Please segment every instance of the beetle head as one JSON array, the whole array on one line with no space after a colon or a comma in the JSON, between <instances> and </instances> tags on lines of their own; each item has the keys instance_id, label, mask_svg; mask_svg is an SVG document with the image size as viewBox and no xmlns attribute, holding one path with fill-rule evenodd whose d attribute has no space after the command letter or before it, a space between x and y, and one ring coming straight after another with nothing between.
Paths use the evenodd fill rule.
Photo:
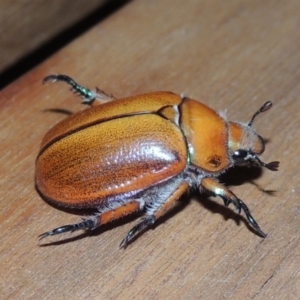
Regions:
<instances>
[{"instance_id":1,"label":"beetle head","mask_svg":"<svg viewBox=\"0 0 300 300\"><path fill-rule=\"evenodd\" d=\"M262 162L257 156L264 152L265 148L265 142L261 136L257 134L253 128L252 129L252 124L257 115L261 113L270 109L272 104L269 100L254 114L251 120L248 124L244 124L233 122L228 122L229 134L229 148L231 155L232 160L235 165L252 165L265 167L270 170L275 171L278 169L279 163L278 161L267 163Z\"/></svg>"}]
</instances>

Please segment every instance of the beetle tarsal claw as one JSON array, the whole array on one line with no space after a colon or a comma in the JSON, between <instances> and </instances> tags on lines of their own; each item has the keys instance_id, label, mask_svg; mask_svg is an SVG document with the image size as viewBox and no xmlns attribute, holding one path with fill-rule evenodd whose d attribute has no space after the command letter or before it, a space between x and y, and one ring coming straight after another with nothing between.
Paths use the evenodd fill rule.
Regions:
<instances>
[{"instance_id":1,"label":"beetle tarsal claw","mask_svg":"<svg viewBox=\"0 0 300 300\"><path fill-rule=\"evenodd\" d=\"M249 222L252 226L261 236L265 238L267 235L262 231L260 227L251 214L248 207L247 206L242 200L238 199L239 204L240 202L241 207L245 213L246 216Z\"/></svg>"},{"instance_id":2,"label":"beetle tarsal claw","mask_svg":"<svg viewBox=\"0 0 300 300\"><path fill-rule=\"evenodd\" d=\"M119 247L122 248L126 249L130 240L131 240L136 233L136 229L135 228L136 226L132 228L125 237L120 244Z\"/></svg>"},{"instance_id":3,"label":"beetle tarsal claw","mask_svg":"<svg viewBox=\"0 0 300 300\"><path fill-rule=\"evenodd\" d=\"M43 239L49 236L56 235L67 232L73 232L78 229L76 227L77 224L71 224L69 225L61 226L61 227L54 229L50 231L44 233L39 236L39 240Z\"/></svg>"},{"instance_id":4,"label":"beetle tarsal claw","mask_svg":"<svg viewBox=\"0 0 300 300\"><path fill-rule=\"evenodd\" d=\"M55 82L57 81L61 81L65 82L71 86L72 90L74 90L76 94L77 94L81 95L84 99L82 103L84 104L91 105L94 101L96 97L96 93L93 91L80 85L76 82L70 77L66 75L60 74L56 75L50 75L44 78L42 82L43 82L43 84L49 81Z\"/></svg>"},{"instance_id":5,"label":"beetle tarsal claw","mask_svg":"<svg viewBox=\"0 0 300 300\"><path fill-rule=\"evenodd\" d=\"M128 242L127 235L122 241L119 246L119 248L123 248L126 249L128 244Z\"/></svg>"},{"instance_id":6,"label":"beetle tarsal claw","mask_svg":"<svg viewBox=\"0 0 300 300\"><path fill-rule=\"evenodd\" d=\"M55 82L56 80L57 82L57 76L55 75L50 75L46 77L42 80L43 85L44 84L49 81Z\"/></svg>"},{"instance_id":7,"label":"beetle tarsal claw","mask_svg":"<svg viewBox=\"0 0 300 300\"><path fill-rule=\"evenodd\" d=\"M45 238L50 235L52 234L48 232L44 232L46 233L41 234L38 236L39 240L41 240Z\"/></svg>"},{"instance_id":8,"label":"beetle tarsal claw","mask_svg":"<svg viewBox=\"0 0 300 300\"><path fill-rule=\"evenodd\" d=\"M97 220L96 218L92 219L82 219L82 222L74 224L65 225L44 233L39 236L39 240L46 238L46 237L61 234L67 232L73 232L79 230L91 230L95 229L98 225Z\"/></svg>"},{"instance_id":9,"label":"beetle tarsal claw","mask_svg":"<svg viewBox=\"0 0 300 300\"><path fill-rule=\"evenodd\" d=\"M130 241L139 233L145 229L150 225L152 225L155 221L155 217L153 216L147 216L139 223L132 228L125 237L120 244L120 248L124 248L125 249Z\"/></svg>"}]
</instances>

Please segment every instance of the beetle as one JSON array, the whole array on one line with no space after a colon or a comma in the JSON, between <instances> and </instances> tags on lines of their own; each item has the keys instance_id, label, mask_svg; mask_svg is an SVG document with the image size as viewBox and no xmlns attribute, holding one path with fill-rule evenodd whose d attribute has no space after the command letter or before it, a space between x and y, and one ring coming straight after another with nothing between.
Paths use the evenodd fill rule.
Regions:
<instances>
[{"instance_id":1,"label":"beetle","mask_svg":"<svg viewBox=\"0 0 300 300\"><path fill-rule=\"evenodd\" d=\"M252 126L254 119L261 113L270 109L272 105L271 101L266 102L253 116L248 124L228 121L222 116L204 104L192 99L169 92L157 92L120 99L116 99L100 90L92 91L80 85L67 75L50 75L42 81L62 81L71 86L74 91L83 97L83 103L91 106L64 119L47 132L42 142L36 161L35 176L36 188L45 199L59 206L82 209L87 208L97 208L97 214L83 219L78 223L66 225L41 234L40 239L53 235L80 230L93 230L99 226L141 210L145 213L140 222L131 229L119 245L125 248L136 235L152 224L175 205L182 195L195 188L223 198L225 207L232 203L240 215L242 209L249 222L261 237L267 237L251 214L246 204L227 188L218 181L218 177L232 167L244 165L264 167L275 172L279 168L279 161L265 163L257 157L265 151L265 143L262 137L256 133Z\"/></svg>"}]
</instances>

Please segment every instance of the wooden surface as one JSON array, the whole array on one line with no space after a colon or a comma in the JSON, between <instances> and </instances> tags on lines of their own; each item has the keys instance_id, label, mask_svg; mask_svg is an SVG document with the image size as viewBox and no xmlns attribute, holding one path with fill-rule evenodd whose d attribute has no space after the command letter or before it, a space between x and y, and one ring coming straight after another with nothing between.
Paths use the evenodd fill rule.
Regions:
<instances>
[{"instance_id":1,"label":"wooden surface","mask_svg":"<svg viewBox=\"0 0 300 300\"><path fill-rule=\"evenodd\" d=\"M84 17L98 7L104 4L106 0L91 0L87 1L77 0L73 0L71 6L69 0L50 1L36 0L26 0L18 1L0 0L0 26L1 30L0 41L0 72L31 52L39 47L53 37Z\"/></svg>"},{"instance_id":2,"label":"wooden surface","mask_svg":"<svg viewBox=\"0 0 300 300\"><path fill-rule=\"evenodd\" d=\"M300 299L299 190L300 46L300 1L257 1L249 0L209 1L189 0L183 5L181 0L168 0L154 1L133 1L38 67L2 91L0 103L1 141L1 175L0 179L1 199L0 287L2 299ZM46 131L66 115L48 111L55 108L76 111L83 108L79 99L62 83L42 85L40 80L51 72L68 74L91 88L97 86L118 97L159 90L167 90L188 95L206 103L216 110L227 110L228 119L248 122L255 111L267 100L273 101L274 107L255 121L255 127L268 141L262 160L268 162L279 159L281 163L279 172L239 169L232 171L223 179L237 195L247 203L254 216L268 236L263 240L252 231L244 217L237 216L232 208L224 208L221 199L196 195L187 200L153 228L144 233L124 250L118 247L121 240L137 220L130 218L98 230L92 235L80 234L68 234L39 243L37 236L50 229L80 220L80 213L70 213L51 206L41 199L34 187L34 164L41 140Z\"/></svg>"}]
</instances>

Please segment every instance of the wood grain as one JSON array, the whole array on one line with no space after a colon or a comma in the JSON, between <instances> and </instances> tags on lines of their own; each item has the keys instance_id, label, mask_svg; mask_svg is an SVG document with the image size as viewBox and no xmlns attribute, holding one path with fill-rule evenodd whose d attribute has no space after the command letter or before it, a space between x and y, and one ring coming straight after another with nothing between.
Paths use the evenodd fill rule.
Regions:
<instances>
[{"instance_id":1,"label":"wood grain","mask_svg":"<svg viewBox=\"0 0 300 300\"><path fill-rule=\"evenodd\" d=\"M0 257L1 279L0 287L2 299L300 299L299 192L299 174L300 44L300 3L296 0L190 1L170 0L153 1L139 0L129 4L1 92L0 109L1 135L0 220L1 232ZM61 83L42 85L40 80L51 73L68 74L91 88L97 86L119 97L160 90L167 90L185 94L204 102L217 110L227 110L228 119L248 122L255 111L267 100L273 101L274 107L256 120L254 125L258 132L269 141L262 157L263 161L281 160L279 172L239 169L232 170L223 179L235 193L248 204L254 216L268 236L263 240L251 230L244 216L237 216L232 207L224 208L220 200L203 195L184 198L181 205L150 230L141 235L125 250L118 248L119 243L136 221L131 217L96 231L93 235L72 234L50 239L40 244L36 236L50 229L79 220L80 213L60 210L43 201L34 189L34 164L42 137L51 126L66 116L48 111L55 108L73 111L81 110L80 100Z\"/></svg>"},{"instance_id":2,"label":"wood grain","mask_svg":"<svg viewBox=\"0 0 300 300\"><path fill-rule=\"evenodd\" d=\"M1 28L0 43L1 47L0 58L0 69L1 71L19 59L23 57L53 37L60 32L64 30L73 23L88 15L94 9L105 3L105 0L92 0L85 2L78 0L73 0L71 6L69 0L62 0L53 5L53 2L35 0L33 1L24 0L21 2L14 3L6 0L0 0L0 24Z\"/></svg>"}]
</instances>

